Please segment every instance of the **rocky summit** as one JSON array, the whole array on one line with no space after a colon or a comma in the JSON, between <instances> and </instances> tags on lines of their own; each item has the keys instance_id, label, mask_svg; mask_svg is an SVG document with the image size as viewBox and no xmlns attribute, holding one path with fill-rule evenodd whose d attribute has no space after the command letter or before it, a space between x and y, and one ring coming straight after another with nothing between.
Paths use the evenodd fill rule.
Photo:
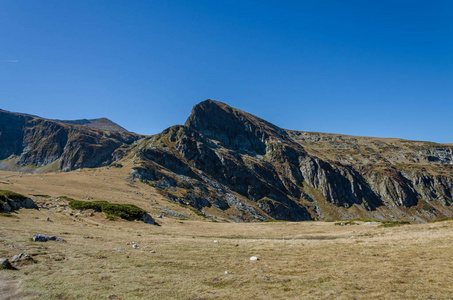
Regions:
<instances>
[{"instance_id":1,"label":"rocky summit","mask_svg":"<svg viewBox=\"0 0 453 300\"><path fill-rule=\"evenodd\" d=\"M83 167L97 167L120 162L132 162L131 180L139 180L154 187L169 200L194 209L200 213L238 222L249 221L280 220L302 221L307 220L328 220L360 218L422 222L437 218L452 217L453 158L451 145L398 139L364 137L286 130L250 114L216 101L206 100L196 105L184 125L173 126L156 135L146 137L119 130L110 131L65 121L65 123L0 111L0 167L4 169L37 167L41 171L71 170Z\"/></svg>"}]
</instances>

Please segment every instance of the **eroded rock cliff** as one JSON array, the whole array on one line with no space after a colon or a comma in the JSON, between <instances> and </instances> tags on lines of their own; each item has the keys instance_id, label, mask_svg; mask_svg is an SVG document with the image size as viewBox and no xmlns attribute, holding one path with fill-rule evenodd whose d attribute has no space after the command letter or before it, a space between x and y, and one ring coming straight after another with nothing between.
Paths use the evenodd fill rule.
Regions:
<instances>
[{"instance_id":1,"label":"eroded rock cliff","mask_svg":"<svg viewBox=\"0 0 453 300\"><path fill-rule=\"evenodd\" d=\"M407 219L418 221L453 215L449 207L452 200L452 146L423 142L417 142L394 139L367 138L284 130L266 121L217 101L207 100L195 106L184 126L173 126L159 134L143 140L134 149L136 166L132 175L160 189L168 197L174 201L200 209L207 207L215 207L219 213L236 220L247 220L271 218L298 221L302 220L352 218Z\"/></svg>"}]
</instances>

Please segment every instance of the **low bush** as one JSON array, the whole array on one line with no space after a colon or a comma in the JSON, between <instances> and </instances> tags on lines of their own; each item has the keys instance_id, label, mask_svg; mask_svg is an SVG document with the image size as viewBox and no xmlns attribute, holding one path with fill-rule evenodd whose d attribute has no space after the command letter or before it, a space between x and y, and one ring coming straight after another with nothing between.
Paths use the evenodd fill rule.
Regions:
<instances>
[{"instance_id":1,"label":"low bush","mask_svg":"<svg viewBox=\"0 0 453 300\"><path fill-rule=\"evenodd\" d=\"M10 213L0 213L0 217L16 218L18 218L17 216Z\"/></svg>"},{"instance_id":2,"label":"low bush","mask_svg":"<svg viewBox=\"0 0 453 300\"><path fill-rule=\"evenodd\" d=\"M102 211L101 203L107 203L109 202L101 201L91 201L93 202L74 200L70 200L69 203L69 207L73 209L83 210L92 209L98 211Z\"/></svg>"},{"instance_id":3,"label":"low bush","mask_svg":"<svg viewBox=\"0 0 453 300\"><path fill-rule=\"evenodd\" d=\"M0 190L0 201L4 202L5 201L8 199L13 200L19 200L21 201L26 199L27 197L23 195L7 190Z\"/></svg>"},{"instance_id":4,"label":"low bush","mask_svg":"<svg viewBox=\"0 0 453 300\"><path fill-rule=\"evenodd\" d=\"M385 220L380 222L383 224L378 227L394 227L404 225L410 224L410 222L406 221L393 221Z\"/></svg>"},{"instance_id":5,"label":"low bush","mask_svg":"<svg viewBox=\"0 0 453 300\"><path fill-rule=\"evenodd\" d=\"M278 220L271 218L265 220L262 222L267 222L265 223L272 222L286 222L283 220Z\"/></svg>"},{"instance_id":6,"label":"low bush","mask_svg":"<svg viewBox=\"0 0 453 300\"><path fill-rule=\"evenodd\" d=\"M69 201L71 201L75 199L65 196L58 196L60 197L56 197L62 200Z\"/></svg>"},{"instance_id":7,"label":"low bush","mask_svg":"<svg viewBox=\"0 0 453 300\"><path fill-rule=\"evenodd\" d=\"M114 204L104 201L85 201L73 200L69 202L69 207L73 209L84 210L91 209L104 212L109 220L113 220L117 217L131 221L134 220L141 220L146 211L134 205L130 204Z\"/></svg>"},{"instance_id":8,"label":"low bush","mask_svg":"<svg viewBox=\"0 0 453 300\"><path fill-rule=\"evenodd\" d=\"M108 202L101 204L101 208L104 213L108 216L111 215L111 216L115 216L128 220L140 220L146 212L140 208L134 205L130 204L115 204L107 203Z\"/></svg>"},{"instance_id":9,"label":"low bush","mask_svg":"<svg viewBox=\"0 0 453 300\"><path fill-rule=\"evenodd\" d=\"M40 194L34 194L33 196L37 197L46 198L50 198L51 196L50 195Z\"/></svg>"}]
</instances>

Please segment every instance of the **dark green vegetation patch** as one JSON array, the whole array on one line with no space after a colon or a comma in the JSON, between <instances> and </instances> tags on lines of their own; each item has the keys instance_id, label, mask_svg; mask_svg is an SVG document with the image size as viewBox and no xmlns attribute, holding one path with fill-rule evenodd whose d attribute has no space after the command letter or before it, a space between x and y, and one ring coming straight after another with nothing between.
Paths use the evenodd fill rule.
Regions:
<instances>
[{"instance_id":1,"label":"dark green vegetation patch","mask_svg":"<svg viewBox=\"0 0 453 300\"><path fill-rule=\"evenodd\" d=\"M74 200L75 200L75 199L65 196L58 196L60 197L56 197L62 200L69 201L67 202Z\"/></svg>"},{"instance_id":2,"label":"dark green vegetation patch","mask_svg":"<svg viewBox=\"0 0 453 300\"><path fill-rule=\"evenodd\" d=\"M0 213L0 217L14 218L18 219L18 218L17 216L10 213Z\"/></svg>"},{"instance_id":3,"label":"dark green vegetation patch","mask_svg":"<svg viewBox=\"0 0 453 300\"><path fill-rule=\"evenodd\" d=\"M0 190L0 205L1 205L6 202L7 202L8 198L10 200L17 200L22 201L26 199L27 197L23 195L7 190Z\"/></svg>"},{"instance_id":4,"label":"dark green vegetation patch","mask_svg":"<svg viewBox=\"0 0 453 300\"><path fill-rule=\"evenodd\" d=\"M383 224L379 226L382 227L394 227L403 225L407 225L411 223L407 221L393 221L385 220L380 222Z\"/></svg>"},{"instance_id":5,"label":"dark green vegetation patch","mask_svg":"<svg viewBox=\"0 0 453 300\"><path fill-rule=\"evenodd\" d=\"M141 220L146 212L142 209L132 204L114 204L104 201L93 201L89 202L87 201L71 200L69 203L70 208L74 209L83 210L92 209L96 211L101 211L105 213L108 219L115 219L115 217L119 217L130 221L135 220Z\"/></svg>"},{"instance_id":6,"label":"dark green vegetation patch","mask_svg":"<svg viewBox=\"0 0 453 300\"><path fill-rule=\"evenodd\" d=\"M50 195L42 194L33 194L32 196L44 198L51 198L51 196Z\"/></svg>"}]
</instances>

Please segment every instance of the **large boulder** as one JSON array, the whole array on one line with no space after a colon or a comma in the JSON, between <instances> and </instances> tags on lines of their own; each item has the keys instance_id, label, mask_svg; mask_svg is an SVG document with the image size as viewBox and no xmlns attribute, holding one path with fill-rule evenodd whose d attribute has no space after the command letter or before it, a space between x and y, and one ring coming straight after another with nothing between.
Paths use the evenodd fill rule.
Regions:
<instances>
[{"instance_id":1,"label":"large boulder","mask_svg":"<svg viewBox=\"0 0 453 300\"><path fill-rule=\"evenodd\" d=\"M155 223L154 219L149 215L150 214L145 213L142 218L142 220L144 223L154 225Z\"/></svg>"},{"instance_id":2,"label":"large boulder","mask_svg":"<svg viewBox=\"0 0 453 300\"><path fill-rule=\"evenodd\" d=\"M16 270L16 268L12 266L8 259L6 258L0 258L0 270Z\"/></svg>"}]
</instances>

